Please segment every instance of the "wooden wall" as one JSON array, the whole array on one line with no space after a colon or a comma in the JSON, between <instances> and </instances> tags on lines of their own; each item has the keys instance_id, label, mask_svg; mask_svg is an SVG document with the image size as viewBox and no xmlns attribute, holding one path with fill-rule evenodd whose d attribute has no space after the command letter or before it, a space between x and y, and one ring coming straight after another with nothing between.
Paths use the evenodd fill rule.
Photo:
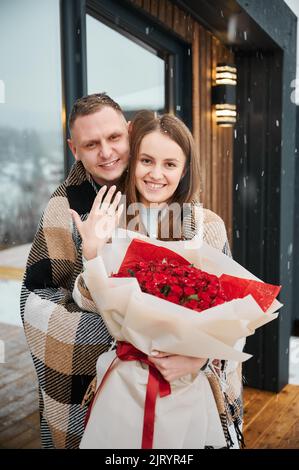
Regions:
<instances>
[{"instance_id":1,"label":"wooden wall","mask_svg":"<svg viewBox=\"0 0 299 470\"><path fill-rule=\"evenodd\" d=\"M172 4L170 0L130 0L136 7L144 10L162 25L191 45L192 49L193 69L192 87L193 93L192 105L193 127L193 134L199 150L202 176L200 184L201 189L200 198L204 206L214 211L222 217L226 225L231 245L232 243L232 217L233 177L233 128L221 128L216 125L214 112L212 112L211 95L211 88L215 78L215 67L218 62L225 62L234 63L234 55L230 50L220 43L221 42L183 10Z\"/></svg>"}]
</instances>

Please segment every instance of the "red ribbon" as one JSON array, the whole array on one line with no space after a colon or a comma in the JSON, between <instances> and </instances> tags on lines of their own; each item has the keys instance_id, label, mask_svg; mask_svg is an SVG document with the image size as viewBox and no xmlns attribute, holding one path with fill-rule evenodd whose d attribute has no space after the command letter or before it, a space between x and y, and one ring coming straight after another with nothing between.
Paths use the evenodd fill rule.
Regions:
<instances>
[{"instance_id":1,"label":"red ribbon","mask_svg":"<svg viewBox=\"0 0 299 470\"><path fill-rule=\"evenodd\" d=\"M142 449L152 449L153 444L156 400L159 393L160 398L171 394L171 390L169 382L165 380L154 364L148 359L147 355L140 351L130 344L125 342L118 342L116 353L120 360L127 361L134 361L138 360L143 363L147 364L149 367L149 373L146 394L144 412L142 443Z\"/></svg>"},{"instance_id":2,"label":"red ribbon","mask_svg":"<svg viewBox=\"0 0 299 470\"><path fill-rule=\"evenodd\" d=\"M164 378L153 363L149 361L147 355L140 351L130 344L126 342L118 342L116 352L118 359L125 361L139 361L148 365L149 367L149 373L146 391L146 394L144 410L143 431L142 440L142 449L152 449L153 445L156 401L158 394L161 398L170 394L171 394L170 384ZM85 422L85 426L87 424L93 404L109 374L110 374L115 358L110 365L103 378L88 409Z\"/></svg>"}]
</instances>

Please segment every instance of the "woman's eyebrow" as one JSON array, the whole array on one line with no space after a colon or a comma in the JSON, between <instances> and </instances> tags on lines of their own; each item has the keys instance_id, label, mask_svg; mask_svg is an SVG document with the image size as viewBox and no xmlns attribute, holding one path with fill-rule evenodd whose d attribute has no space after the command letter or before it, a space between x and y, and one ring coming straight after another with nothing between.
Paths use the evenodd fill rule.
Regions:
<instances>
[{"instance_id":1,"label":"woman's eyebrow","mask_svg":"<svg viewBox=\"0 0 299 470\"><path fill-rule=\"evenodd\" d=\"M166 157L168 158L163 158L164 161L173 162L179 162L179 160L175 158L173 158L169 157L171 158ZM149 158L154 159L156 158L146 153L141 153L140 156L146 157Z\"/></svg>"},{"instance_id":2,"label":"woman's eyebrow","mask_svg":"<svg viewBox=\"0 0 299 470\"><path fill-rule=\"evenodd\" d=\"M140 154L140 156L147 157L153 159L154 159L154 157L148 154L143 152L143 153Z\"/></svg>"}]
</instances>

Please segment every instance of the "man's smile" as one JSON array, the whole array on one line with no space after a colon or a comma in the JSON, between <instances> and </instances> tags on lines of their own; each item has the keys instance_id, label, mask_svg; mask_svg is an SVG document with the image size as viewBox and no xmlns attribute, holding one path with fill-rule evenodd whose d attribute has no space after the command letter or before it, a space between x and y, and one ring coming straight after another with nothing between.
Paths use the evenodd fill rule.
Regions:
<instances>
[{"instance_id":1,"label":"man's smile","mask_svg":"<svg viewBox=\"0 0 299 470\"><path fill-rule=\"evenodd\" d=\"M121 159L116 159L110 162L104 163L102 163L97 166L101 166L99 167L104 168L106 169L115 167L116 165L120 160Z\"/></svg>"}]
</instances>

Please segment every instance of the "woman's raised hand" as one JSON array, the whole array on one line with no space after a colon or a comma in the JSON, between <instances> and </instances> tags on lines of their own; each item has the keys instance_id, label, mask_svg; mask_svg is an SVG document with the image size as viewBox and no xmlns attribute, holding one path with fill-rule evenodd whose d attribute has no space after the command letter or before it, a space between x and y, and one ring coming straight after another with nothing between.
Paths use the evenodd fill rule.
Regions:
<instances>
[{"instance_id":1,"label":"woman's raised hand","mask_svg":"<svg viewBox=\"0 0 299 470\"><path fill-rule=\"evenodd\" d=\"M103 200L103 197L108 187L103 186L99 191L95 199L88 218L83 222L77 212L71 209L70 210L73 220L76 225L82 239L82 253L85 259L89 260L94 258L100 254L103 247L111 236L114 230L118 224L123 211L124 205L118 206L122 196L120 191L117 192L112 202L111 202L116 190L116 186L111 187Z\"/></svg>"}]
</instances>

